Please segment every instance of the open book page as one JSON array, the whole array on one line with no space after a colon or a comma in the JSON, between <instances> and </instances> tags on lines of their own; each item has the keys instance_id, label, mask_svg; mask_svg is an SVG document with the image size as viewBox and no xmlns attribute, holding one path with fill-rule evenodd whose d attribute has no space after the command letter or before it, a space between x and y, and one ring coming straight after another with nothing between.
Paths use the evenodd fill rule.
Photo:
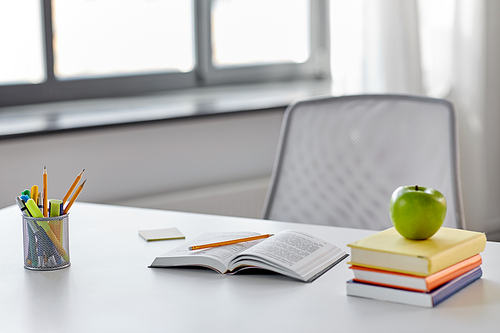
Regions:
<instances>
[{"instance_id":1,"label":"open book page","mask_svg":"<svg viewBox=\"0 0 500 333\"><path fill-rule=\"evenodd\" d=\"M225 233L210 233L204 234L175 248L168 252L156 258L151 265L151 267L190 266L196 265L209 267L223 273L227 271L227 267L231 259L236 255L244 251L253 246L262 240L246 242L194 251L188 251L189 246L211 243L258 235L260 233L250 232L227 232Z\"/></svg>"},{"instance_id":2,"label":"open book page","mask_svg":"<svg viewBox=\"0 0 500 333\"><path fill-rule=\"evenodd\" d=\"M229 266L229 270L237 270L243 266L249 265L263 268L300 279L304 281L311 281L347 256L345 252L334 245L313 236L300 232L289 230L285 230L259 243L238 255L232 260Z\"/></svg>"}]
</instances>

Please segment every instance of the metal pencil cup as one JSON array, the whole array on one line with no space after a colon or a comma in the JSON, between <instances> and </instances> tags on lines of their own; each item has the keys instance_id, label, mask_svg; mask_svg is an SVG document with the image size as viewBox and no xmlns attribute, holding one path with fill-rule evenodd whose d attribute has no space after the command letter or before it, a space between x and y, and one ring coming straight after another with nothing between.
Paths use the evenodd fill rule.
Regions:
<instances>
[{"instance_id":1,"label":"metal pencil cup","mask_svg":"<svg viewBox=\"0 0 500 333\"><path fill-rule=\"evenodd\" d=\"M69 249L69 213L56 217L38 218L23 216L23 236L24 258L24 268L32 270L50 270L61 269L70 266Z\"/></svg>"}]
</instances>

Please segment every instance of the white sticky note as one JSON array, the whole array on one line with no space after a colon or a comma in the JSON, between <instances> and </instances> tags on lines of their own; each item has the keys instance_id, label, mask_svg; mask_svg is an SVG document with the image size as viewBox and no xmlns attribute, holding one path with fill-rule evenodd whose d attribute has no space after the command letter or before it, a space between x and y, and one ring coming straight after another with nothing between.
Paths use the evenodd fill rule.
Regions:
<instances>
[{"instance_id":1,"label":"white sticky note","mask_svg":"<svg viewBox=\"0 0 500 333\"><path fill-rule=\"evenodd\" d=\"M139 230L139 235L142 237L147 241L169 240L176 239L183 239L186 237L175 227L171 228L164 229L146 230Z\"/></svg>"}]
</instances>

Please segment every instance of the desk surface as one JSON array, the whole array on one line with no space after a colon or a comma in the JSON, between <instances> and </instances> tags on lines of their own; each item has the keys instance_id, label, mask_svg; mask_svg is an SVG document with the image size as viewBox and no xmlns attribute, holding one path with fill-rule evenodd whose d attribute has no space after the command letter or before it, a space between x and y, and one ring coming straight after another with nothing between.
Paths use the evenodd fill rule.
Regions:
<instances>
[{"instance_id":1,"label":"desk surface","mask_svg":"<svg viewBox=\"0 0 500 333\"><path fill-rule=\"evenodd\" d=\"M146 242L138 234L139 229L178 227L189 240L204 232L245 230L271 233L290 228L311 233L348 251L346 244L373 233L372 231L185 213L80 203L73 206L70 218L70 245L71 267L62 270L43 272L30 271L23 268L21 215L18 208L14 206L0 210L0 239L1 257L0 332L223 332L235 329L239 332L271 331L282 332L315 332L326 331L351 332L385 332L390 331L421 332L424 327L437 331L470 332L480 327L485 331L498 329L500 322L500 243L489 242L483 254L483 277L433 309L427 309L363 299L346 296L345 283L352 275L345 260L312 283L308 284L275 274L243 274L231 276L221 275L208 269L194 268L151 269L147 267L155 257L180 244L183 240Z\"/></svg>"}]
</instances>

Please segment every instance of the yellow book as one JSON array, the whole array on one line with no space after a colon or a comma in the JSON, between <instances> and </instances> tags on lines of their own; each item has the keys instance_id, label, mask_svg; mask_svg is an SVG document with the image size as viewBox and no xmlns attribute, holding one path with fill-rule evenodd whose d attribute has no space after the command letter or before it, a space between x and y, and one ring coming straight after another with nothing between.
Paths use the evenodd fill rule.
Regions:
<instances>
[{"instance_id":1,"label":"yellow book","mask_svg":"<svg viewBox=\"0 0 500 333\"><path fill-rule=\"evenodd\" d=\"M423 276L427 276L475 255L483 251L486 244L486 237L484 233L451 228L441 227L435 235L426 240L410 240L403 237L393 228L388 229L354 242L348 245L351 249L351 261L347 264Z\"/></svg>"}]
</instances>

